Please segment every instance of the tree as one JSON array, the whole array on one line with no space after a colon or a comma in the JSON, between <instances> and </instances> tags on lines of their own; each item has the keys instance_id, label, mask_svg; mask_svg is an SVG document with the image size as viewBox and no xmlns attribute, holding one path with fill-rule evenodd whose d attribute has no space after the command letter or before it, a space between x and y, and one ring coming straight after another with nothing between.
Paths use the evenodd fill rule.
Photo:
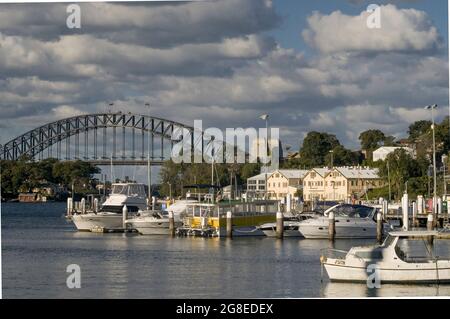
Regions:
<instances>
[{"instance_id":1,"label":"tree","mask_svg":"<svg viewBox=\"0 0 450 319\"><path fill-rule=\"evenodd\" d=\"M410 125L408 131L409 137L412 141L413 140L425 134L429 131L432 124L432 122L430 121L425 120L421 120L415 122Z\"/></svg>"},{"instance_id":2,"label":"tree","mask_svg":"<svg viewBox=\"0 0 450 319\"><path fill-rule=\"evenodd\" d=\"M380 161L377 163L379 170L379 174L387 184L390 182L397 195L397 198L401 198L403 191L405 188L404 184L411 179L423 176L421 164L416 160L412 158L410 154L403 149L398 149L388 155L385 161ZM413 187L417 187L417 185L408 185ZM413 181L417 184L418 180ZM408 190L412 190L409 186ZM387 169L389 164L389 170Z\"/></svg>"},{"instance_id":3,"label":"tree","mask_svg":"<svg viewBox=\"0 0 450 319\"><path fill-rule=\"evenodd\" d=\"M336 166L354 166L360 164L361 158L360 153L351 151L352 150L347 149L341 145L339 145L334 148L333 149L333 153L328 153L325 157L325 162L327 163L331 163L331 156L333 156L333 165Z\"/></svg>"},{"instance_id":4,"label":"tree","mask_svg":"<svg viewBox=\"0 0 450 319\"><path fill-rule=\"evenodd\" d=\"M363 132L360 134L359 139L361 143L361 147L363 150L372 151L383 145L386 138L385 134L381 131L376 129L372 129Z\"/></svg>"},{"instance_id":5,"label":"tree","mask_svg":"<svg viewBox=\"0 0 450 319\"><path fill-rule=\"evenodd\" d=\"M317 132L313 131L308 133L304 140L300 151L301 165L309 167L319 166L323 166L325 163L325 158L329 152L331 150L340 145L340 143L336 136L334 135L322 132Z\"/></svg>"},{"instance_id":6,"label":"tree","mask_svg":"<svg viewBox=\"0 0 450 319\"><path fill-rule=\"evenodd\" d=\"M261 165L258 163L246 163L241 166L240 173L240 178L244 181L251 177L259 174L261 170Z\"/></svg>"}]
</instances>

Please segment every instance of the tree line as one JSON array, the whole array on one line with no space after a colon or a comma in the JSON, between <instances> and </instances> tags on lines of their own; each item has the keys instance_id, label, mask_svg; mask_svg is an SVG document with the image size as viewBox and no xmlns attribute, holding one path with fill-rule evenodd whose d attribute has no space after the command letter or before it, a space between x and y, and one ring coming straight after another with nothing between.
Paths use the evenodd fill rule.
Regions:
<instances>
[{"instance_id":1,"label":"tree line","mask_svg":"<svg viewBox=\"0 0 450 319\"><path fill-rule=\"evenodd\" d=\"M33 189L40 186L43 182L47 182L56 184L71 188L72 184L77 189L93 187L92 176L100 172L98 168L86 162L80 161L62 161L52 158L45 159L37 162L31 160L29 157L23 156L19 160L15 161L4 160L0 161L1 171L1 193L3 198L16 198L19 193L25 192L29 192Z\"/></svg>"},{"instance_id":2,"label":"tree line","mask_svg":"<svg viewBox=\"0 0 450 319\"><path fill-rule=\"evenodd\" d=\"M360 145L360 150L351 150L342 145L336 136L330 133L313 131L308 133L301 144L298 158L284 159L279 166L285 169L310 169L315 167L332 166L353 166L362 165L379 169L380 176L388 185L390 180L392 200L400 198L406 187L411 195L421 194L425 195L432 192L430 184L430 168L432 156L432 136L431 121L420 120L411 124L408 129L407 136L400 141L378 129L370 129L360 133L359 137ZM211 184L211 169L209 165L197 164L176 164L170 161L164 164L160 172L161 186L161 195L168 195L171 189L174 196L181 195L183 186L189 184ZM221 186L229 185L231 180L237 180L239 184L246 184L246 179L260 173L261 164L215 164L215 177ZM437 157L439 160L438 167L443 165L440 160L441 156L449 153L450 147L450 135L449 120L447 116L441 123L436 123L435 128ZM389 155L385 161L373 162L373 152L381 146L409 146L415 149L415 157L401 149L397 150ZM372 191L370 195L374 198L381 196L387 198L389 193L389 186ZM438 192L443 192L443 176L439 175Z\"/></svg>"}]
</instances>

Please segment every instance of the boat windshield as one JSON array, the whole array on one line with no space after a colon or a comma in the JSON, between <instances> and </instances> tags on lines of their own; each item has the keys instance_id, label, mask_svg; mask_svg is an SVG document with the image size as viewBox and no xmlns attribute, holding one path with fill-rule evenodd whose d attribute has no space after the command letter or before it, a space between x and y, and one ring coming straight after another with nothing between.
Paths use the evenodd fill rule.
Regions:
<instances>
[{"instance_id":1,"label":"boat windshield","mask_svg":"<svg viewBox=\"0 0 450 319\"><path fill-rule=\"evenodd\" d=\"M371 216L373 214L374 208L366 206L360 205L341 204L343 205L338 205L334 207L327 212L328 216L329 212L333 211L336 217L340 217L361 218L367 218Z\"/></svg>"},{"instance_id":2,"label":"boat windshield","mask_svg":"<svg viewBox=\"0 0 450 319\"><path fill-rule=\"evenodd\" d=\"M130 196L145 196L145 190L143 185L141 184L128 184L130 185L124 184L115 184L117 185L112 185L112 194L118 194Z\"/></svg>"}]
</instances>

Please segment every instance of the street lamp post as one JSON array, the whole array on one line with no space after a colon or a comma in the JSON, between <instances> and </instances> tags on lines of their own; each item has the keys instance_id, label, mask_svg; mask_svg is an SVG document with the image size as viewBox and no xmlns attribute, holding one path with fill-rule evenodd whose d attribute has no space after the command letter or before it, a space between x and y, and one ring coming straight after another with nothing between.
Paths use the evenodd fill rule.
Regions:
<instances>
[{"instance_id":1,"label":"street lamp post","mask_svg":"<svg viewBox=\"0 0 450 319\"><path fill-rule=\"evenodd\" d=\"M329 152L331 155L331 167L329 168L333 169L334 165L334 160L333 155L334 157L334 152L335 151L331 150Z\"/></svg>"},{"instance_id":2,"label":"street lamp post","mask_svg":"<svg viewBox=\"0 0 450 319\"><path fill-rule=\"evenodd\" d=\"M435 126L434 115L434 111L437 107L437 103L433 105L429 105L424 108L427 110L431 110L432 127L433 151L433 209L432 211L435 218L436 221L436 204L437 200L436 195L437 188L436 167L436 157L435 136Z\"/></svg>"},{"instance_id":3,"label":"street lamp post","mask_svg":"<svg viewBox=\"0 0 450 319\"><path fill-rule=\"evenodd\" d=\"M147 147L148 145L147 163L148 177L147 175L148 181L148 195L149 203L151 202L152 198L152 187L151 182L152 184L151 171L150 151L150 145L151 127L150 122L151 124L150 113L150 104L146 102L145 106L148 107L149 120L148 129L148 140Z\"/></svg>"},{"instance_id":4,"label":"street lamp post","mask_svg":"<svg viewBox=\"0 0 450 319\"><path fill-rule=\"evenodd\" d=\"M265 153L267 156L268 158L269 140L269 135L268 124L269 116L268 114L264 114L260 116L260 119L265 120L266 128L266 144L265 142L266 149ZM264 172L265 176L265 198L267 201L268 197L268 184L267 180L268 168L268 159L266 159L266 164L265 162L266 168Z\"/></svg>"},{"instance_id":5,"label":"street lamp post","mask_svg":"<svg viewBox=\"0 0 450 319\"><path fill-rule=\"evenodd\" d=\"M391 199L391 186L390 173L389 160L387 160L387 166L388 180L388 184L389 196L388 203L390 203Z\"/></svg>"},{"instance_id":6,"label":"street lamp post","mask_svg":"<svg viewBox=\"0 0 450 319\"><path fill-rule=\"evenodd\" d=\"M447 195L447 191L446 174L446 166L448 162L448 157L447 155L443 155L441 159L442 160L443 168L443 196L445 197L444 200L446 200Z\"/></svg>"}]
</instances>

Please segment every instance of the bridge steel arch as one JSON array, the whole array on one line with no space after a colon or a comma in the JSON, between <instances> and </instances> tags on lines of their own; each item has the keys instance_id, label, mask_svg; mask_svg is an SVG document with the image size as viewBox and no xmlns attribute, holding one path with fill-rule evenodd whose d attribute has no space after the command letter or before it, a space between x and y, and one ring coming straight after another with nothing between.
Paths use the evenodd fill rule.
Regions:
<instances>
[{"instance_id":1,"label":"bridge steel arch","mask_svg":"<svg viewBox=\"0 0 450 319\"><path fill-rule=\"evenodd\" d=\"M106 113L79 115L46 124L29 131L0 146L0 159L7 160L18 160L22 155L27 155L36 160L43 159L45 150L49 150L56 144L58 159L62 154L62 141L65 141L66 150L65 159L70 160L82 159L99 165L112 163L116 165L143 165L148 163L148 154L144 154L144 143L145 135L148 135L148 152L151 152L151 163L156 166L164 161L164 141L170 140L171 148L176 141L172 138L178 129L187 129L191 137L192 150L200 142L202 151L204 147L204 136L202 131L199 135L199 139L194 142L194 128L181 123L147 115L143 115L120 112L116 113ZM125 129L132 129L131 148L133 155L126 157L125 147L130 145L125 145ZM107 139L107 128L113 128L113 151L109 157L106 153ZM117 147L117 131L122 127L122 154L118 156ZM84 137L85 158L80 158L79 140L80 136ZM141 156L136 156L137 144L137 131L141 131ZM160 154L155 155L154 138L160 138L161 144ZM71 137L75 137L75 153L73 158L71 152ZM86 157L91 144L94 149L93 157ZM93 141L90 140L89 132L93 132ZM103 141L98 142L101 136ZM99 134L99 130L104 131Z\"/></svg>"}]
</instances>

